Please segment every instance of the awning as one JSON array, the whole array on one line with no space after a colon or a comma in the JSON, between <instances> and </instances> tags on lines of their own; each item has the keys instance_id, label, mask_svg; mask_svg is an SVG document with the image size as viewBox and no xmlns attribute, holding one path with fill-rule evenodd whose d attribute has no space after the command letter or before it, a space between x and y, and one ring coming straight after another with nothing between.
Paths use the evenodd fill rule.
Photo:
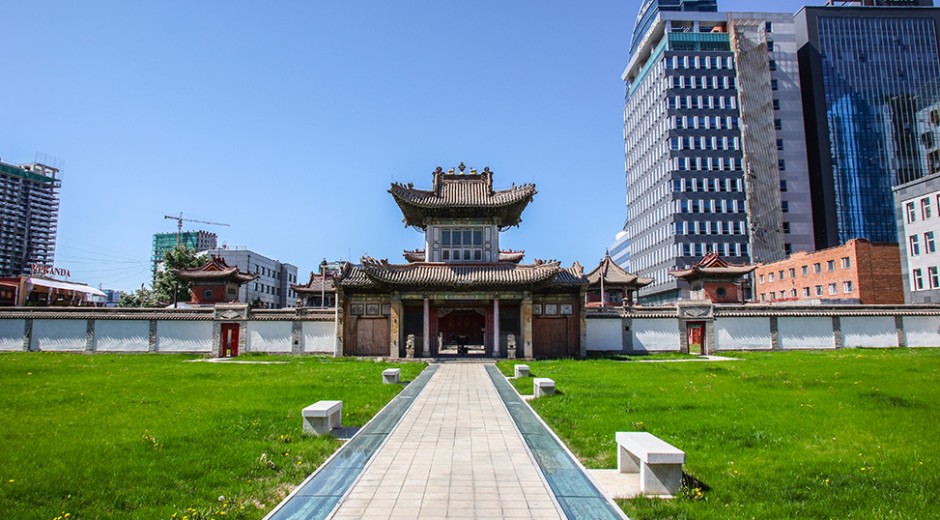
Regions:
<instances>
[{"instance_id":1,"label":"awning","mask_svg":"<svg viewBox=\"0 0 940 520\"><path fill-rule=\"evenodd\" d=\"M61 281L30 277L27 281L29 284L41 286L85 293L96 296L104 297L108 296L105 293L95 288L85 285Z\"/></svg>"},{"instance_id":2,"label":"awning","mask_svg":"<svg viewBox=\"0 0 940 520\"><path fill-rule=\"evenodd\" d=\"M9 287L18 288L19 286L19 284L12 282L8 282L0 281L0 286L5 286Z\"/></svg>"}]
</instances>

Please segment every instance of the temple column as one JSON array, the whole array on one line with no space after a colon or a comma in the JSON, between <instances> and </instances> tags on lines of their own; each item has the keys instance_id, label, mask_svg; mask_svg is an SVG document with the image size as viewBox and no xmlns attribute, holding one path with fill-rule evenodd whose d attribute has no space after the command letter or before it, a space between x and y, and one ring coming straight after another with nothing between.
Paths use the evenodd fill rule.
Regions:
<instances>
[{"instance_id":1,"label":"temple column","mask_svg":"<svg viewBox=\"0 0 940 520\"><path fill-rule=\"evenodd\" d=\"M521 309L523 333L523 358L533 358L533 346L532 335L533 325L532 302L531 294L526 293L522 301Z\"/></svg>"},{"instance_id":2,"label":"temple column","mask_svg":"<svg viewBox=\"0 0 940 520\"><path fill-rule=\"evenodd\" d=\"M500 320L499 311L499 297L495 296L493 300L493 346L492 353L493 357L500 357L500 335L499 318Z\"/></svg>"},{"instance_id":3,"label":"temple column","mask_svg":"<svg viewBox=\"0 0 940 520\"><path fill-rule=\"evenodd\" d=\"M425 297L423 303L423 326L422 357L430 357L430 340L431 342L430 333L430 311L429 298Z\"/></svg>"}]
</instances>

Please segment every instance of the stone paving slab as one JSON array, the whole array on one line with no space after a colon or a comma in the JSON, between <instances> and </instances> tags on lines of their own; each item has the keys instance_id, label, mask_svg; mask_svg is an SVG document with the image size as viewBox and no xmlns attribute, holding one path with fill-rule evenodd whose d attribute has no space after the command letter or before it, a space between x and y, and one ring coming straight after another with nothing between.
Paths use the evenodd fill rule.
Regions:
<instances>
[{"instance_id":1,"label":"stone paving slab","mask_svg":"<svg viewBox=\"0 0 940 520\"><path fill-rule=\"evenodd\" d=\"M455 363L441 366L332 516L335 520L408 518L423 519L455 518L468 519L559 519L563 517L553 496L515 427L483 365Z\"/></svg>"}]
</instances>

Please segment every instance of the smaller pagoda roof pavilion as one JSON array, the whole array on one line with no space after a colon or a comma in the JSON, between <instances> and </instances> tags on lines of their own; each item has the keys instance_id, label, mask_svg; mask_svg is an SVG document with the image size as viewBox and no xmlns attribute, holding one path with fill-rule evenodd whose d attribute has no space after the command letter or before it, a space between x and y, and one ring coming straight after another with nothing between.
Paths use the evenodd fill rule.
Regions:
<instances>
[{"instance_id":1,"label":"smaller pagoda roof pavilion","mask_svg":"<svg viewBox=\"0 0 940 520\"><path fill-rule=\"evenodd\" d=\"M635 293L641 288L653 283L654 279L642 277L627 272L612 260L608 251L597 267L585 276L589 283L589 289L587 297L587 305L591 307L603 307L612 303L619 304L632 304L635 300Z\"/></svg>"},{"instance_id":2,"label":"smaller pagoda roof pavilion","mask_svg":"<svg viewBox=\"0 0 940 520\"><path fill-rule=\"evenodd\" d=\"M452 169L446 172L439 166L433 173L433 181L431 190L415 189L412 184L393 183L389 191L403 213L405 225L426 230L429 221L439 218L492 218L501 229L516 226L521 222L521 214L537 192L534 184L513 185L509 190L492 190L492 173L487 166L480 175L473 168L465 175L466 168L462 162L456 172Z\"/></svg>"},{"instance_id":3,"label":"smaller pagoda roof pavilion","mask_svg":"<svg viewBox=\"0 0 940 520\"><path fill-rule=\"evenodd\" d=\"M674 276L689 282L691 299L710 300L715 303L743 303L745 298L744 282L747 275L756 269L756 266L741 264L730 264L713 252L709 252L697 263L686 269L669 271Z\"/></svg>"},{"instance_id":4,"label":"smaller pagoda roof pavilion","mask_svg":"<svg viewBox=\"0 0 940 520\"><path fill-rule=\"evenodd\" d=\"M686 269L669 271L673 276L691 281L696 279L721 280L735 281L755 270L757 266L740 264L731 264L727 262L714 252L709 252L697 263Z\"/></svg>"},{"instance_id":5,"label":"smaller pagoda roof pavilion","mask_svg":"<svg viewBox=\"0 0 940 520\"><path fill-rule=\"evenodd\" d=\"M253 274L241 272L234 266L228 266L222 257L212 256L208 262L199 267L188 269L174 269L171 271L181 279L186 281L203 284L206 283L235 283L239 285L253 280L257 278L259 274Z\"/></svg>"}]
</instances>

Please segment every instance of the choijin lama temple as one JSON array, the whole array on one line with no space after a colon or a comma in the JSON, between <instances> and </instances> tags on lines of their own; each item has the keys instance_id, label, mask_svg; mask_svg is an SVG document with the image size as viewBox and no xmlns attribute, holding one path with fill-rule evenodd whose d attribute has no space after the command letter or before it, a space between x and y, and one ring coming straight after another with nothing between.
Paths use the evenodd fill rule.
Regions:
<instances>
[{"instance_id":1,"label":"choijin lama temple","mask_svg":"<svg viewBox=\"0 0 940 520\"><path fill-rule=\"evenodd\" d=\"M436 169L430 190L395 183L389 191L402 211L405 224L425 232L425 250L404 251L405 263L397 264L365 257L359 267L346 262L334 280L339 304L337 311L339 351L347 355L414 357L475 353L493 357L554 357L583 355L586 334L584 300L589 281L578 263L564 268L556 261L522 262L524 252L500 250L500 232L521 222L521 215L536 193L535 185L527 184L503 190L493 190L493 173L487 168L480 172L460 166L457 171Z\"/></svg>"}]
</instances>

